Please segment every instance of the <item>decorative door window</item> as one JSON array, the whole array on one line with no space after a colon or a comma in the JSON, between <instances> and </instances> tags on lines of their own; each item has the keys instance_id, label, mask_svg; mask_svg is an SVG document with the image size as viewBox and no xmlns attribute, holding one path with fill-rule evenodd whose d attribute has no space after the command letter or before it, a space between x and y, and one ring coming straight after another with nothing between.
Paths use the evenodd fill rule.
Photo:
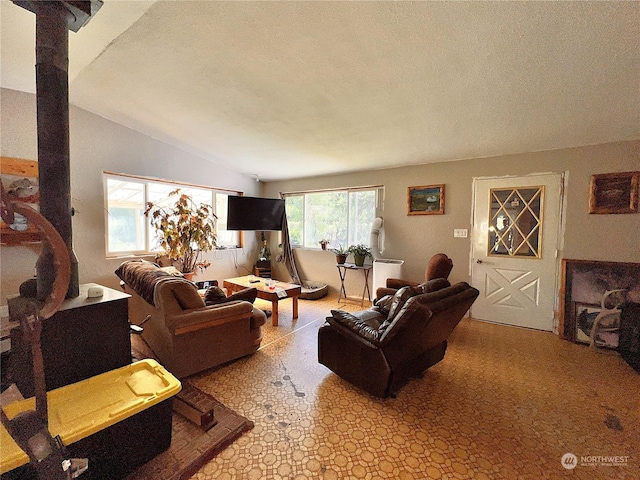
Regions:
<instances>
[{"instance_id":1,"label":"decorative door window","mask_svg":"<svg viewBox=\"0 0 640 480\"><path fill-rule=\"evenodd\" d=\"M490 189L490 210L488 234L488 255L493 255L532 258L540 258L541 250L542 207L544 187L532 187L497 189Z\"/></svg>"}]
</instances>

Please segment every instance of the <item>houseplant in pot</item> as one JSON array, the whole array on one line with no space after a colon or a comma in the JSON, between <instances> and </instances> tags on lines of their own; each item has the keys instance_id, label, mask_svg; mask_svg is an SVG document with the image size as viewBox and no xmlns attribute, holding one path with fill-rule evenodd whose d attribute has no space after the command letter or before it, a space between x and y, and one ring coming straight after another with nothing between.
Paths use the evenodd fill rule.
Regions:
<instances>
[{"instance_id":1,"label":"houseplant in pot","mask_svg":"<svg viewBox=\"0 0 640 480\"><path fill-rule=\"evenodd\" d=\"M344 248L340 243L338 248L331 249L331 253L332 251L336 256L336 263L339 264L344 264L346 261L347 257L349 253L349 250Z\"/></svg>"},{"instance_id":2,"label":"houseplant in pot","mask_svg":"<svg viewBox=\"0 0 640 480\"><path fill-rule=\"evenodd\" d=\"M163 249L166 256L173 264L179 270L186 276L192 276L198 268L202 270L209 266L210 262L202 259L202 254L211 250L216 246L215 221L216 217L211 206L206 204L197 205L189 195L180 193L179 189L169 193L169 197L177 196L177 199L173 205L161 205L151 202L147 202L144 214L148 217L159 236L159 244Z\"/></svg>"},{"instance_id":3,"label":"houseplant in pot","mask_svg":"<svg viewBox=\"0 0 640 480\"><path fill-rule=\"evenodd\" d=\"M355 266L363 266L367 257L373 259L372 250L368 247L363 244L356 244L358 245L353 245L348 248L349 253L353 254Z\"/></svg>"}]
</instances>

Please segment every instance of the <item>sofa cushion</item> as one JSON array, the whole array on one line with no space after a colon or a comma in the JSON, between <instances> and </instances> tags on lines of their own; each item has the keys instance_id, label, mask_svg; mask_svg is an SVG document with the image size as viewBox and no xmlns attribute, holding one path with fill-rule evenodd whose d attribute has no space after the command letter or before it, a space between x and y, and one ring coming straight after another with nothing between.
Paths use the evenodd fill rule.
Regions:
<instances>
[{"instance_id":1,"label":"sofa cushion","mask_svg":"<svg viewBox=\"0 0 640 480\"><path fill-rule=\"evenodd\" d=\"M380 325L386 318L386 316L374 308L371 308L363 310L350 313L359 320L374 329L378 329Z\"/></svg>"},{"instance_id":2,"label":"sofa cushion","mask_svg":"<svg viewBox=\"0 0 640 480\"><path fill-rule=\"evenodd\" d=\"M398 324L398 319L403 313L409 299L419 296L423 296L423 294L438 291L450 286L448 280L440 278L434 279L414 287L410 286L404 287L397 291L393 298L392 305L385 321L380 325L379 332L381 336L386 332L388 328L392 325Z\"/></svg>"},{"instance_id":3,"label":"sofa cushion","mask_svg":"<svg viewBox=\"0 0 640 480\"><path fill-rule=\"evenodd\" d=\"M183 277L178 277L168 276L168 277L157 280L154 292L153 303L157 308L162 308L166 314L172 314L182 310L198 309L204 307L205 303L198 293L197 288L194 284Z\"/></svg>"},{"instance_id":4,"label":"sofa cushion","mask_svg":"<svg viewBox=\"0 0 640 480\"><path fill-rule=\"evenodd\" d=\"M207 289L204 299L206 305L213 305L232 301L241 300L253 303L257 296L257 288L246 288L235 293L227 297L222 289L216 286L212 286Z\"/></svg>"},{"instance_id":5,"label":"sofa cushion","mask_svg":"<svg viewBox=\"0 0 640 480\"><path fill-rule=\"evenodd\" d=\"M375 344L379 342L380 333L376 327L371 325L367 320L361 319L347 312L340 310L331 310L331 317L327 317L328 324L337 324L347 329L352 331L367 340Z\"/></svg>"},{"instance_id":6,"label":"sofa cushion","mask_svg":"<svg viewBox=\"0 0 640 480\"><path fill-rule=\"evenodd\" d=\"M390 295L385 295L378 299L374 300L374 305L378 310L381 313L386 317L388 316L391 307L394 299L394 295L388 294Z\"/></svg>"},{"instance_id":7,"label":"sofa cushion","mask_svg":"<svg viewBox=\"0 0 640 480\"><path fill-rule=\"evenodd\" d=\"M391 321L395 316L402 308L408 299L412 297L423 293L423 288L419 286L407 286L398 290L394 295L388 312L387 319Z\"/></svg>"},{"instance_id":8,"label":"sofa cushion","mask_svg":"<svg viewBox=\"0 0 640 480\"><path fill-rule=\"evenodd\" d=\"M204 296L204 300L206 305L210 305L225 302L227 297L225 293L220 287L216 286L212 286L207 289Z\"/></svg>"}]
</instances>

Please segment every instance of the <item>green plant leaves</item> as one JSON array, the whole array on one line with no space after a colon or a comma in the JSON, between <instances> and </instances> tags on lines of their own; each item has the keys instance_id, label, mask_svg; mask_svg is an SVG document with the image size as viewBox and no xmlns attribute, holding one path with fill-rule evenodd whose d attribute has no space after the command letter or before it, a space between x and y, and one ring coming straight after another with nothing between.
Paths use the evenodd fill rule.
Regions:
<instances>
[{"instance_id":1,"label":"green plant leaves","mask_svg":"<svg viewBox=\"0 0 640 480\"><path fill-rule=\"evenodd\" d=\"M144 213L150 220L152 225L160 235L160 244L169 259L179 264L178 266L183 273L193 272L198 268L203 269L209 266L210 262L202 260L202 253L212 250L218 244L215 232L215 222L217 218L213 212L212 206L205 204L196 205L191 197L186 194L180 194L174 205L165 208L148 201ZM171 192L168 196L179 195L179 189Z\"/></svg>"}]
</instances>

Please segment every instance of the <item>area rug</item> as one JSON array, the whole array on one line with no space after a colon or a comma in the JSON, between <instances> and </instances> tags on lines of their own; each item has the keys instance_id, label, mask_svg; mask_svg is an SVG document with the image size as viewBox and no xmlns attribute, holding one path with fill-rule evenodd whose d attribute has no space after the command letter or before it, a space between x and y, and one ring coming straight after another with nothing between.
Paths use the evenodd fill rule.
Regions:
<instances>
[{"instance_id":1,"label":"area rug","mask_svg":"<svg viewBox=\"0 0 640 480\"><path fill-rule=\"evenodd\" d=\"M206 393L202 392L210 398L214 405L214 417L217 421L216 425L205 431L178 413L173 411L172 424L172 440L169 449L160 454L128 476L126 480L185 480L192 476L210 460L223 450L245 432L253 428L253 422L227 407ZM146 345L138 336L132 343L133 357L137 359L149 357Z\"/></svg>"},{"instance_id":2,"label":"area rug","mask_svg":"<svg viewBox=\"0 0 640 480\"><path fill-rule=\"evenodd\" d=\"M157 456L128 476L126 480L184 480L189 478L217 454L229 445L244 432L250 430L254 426L252 422L214 399L214 414L218 423L206 432L176 412L173 413L172 428L172 440L169 449Z\"/></svg>"}]
</instances>

